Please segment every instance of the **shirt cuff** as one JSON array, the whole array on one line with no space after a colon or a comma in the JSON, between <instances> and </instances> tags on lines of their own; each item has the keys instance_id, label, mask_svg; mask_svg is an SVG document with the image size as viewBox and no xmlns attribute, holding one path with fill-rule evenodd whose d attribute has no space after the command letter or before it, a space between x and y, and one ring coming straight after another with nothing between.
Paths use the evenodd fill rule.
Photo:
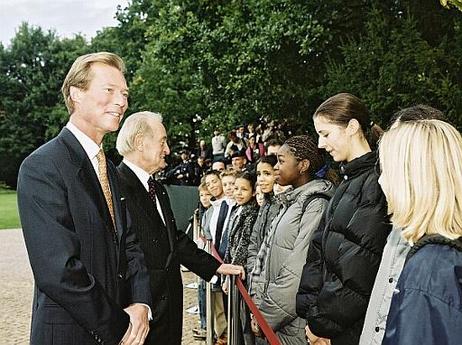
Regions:
<instances>
[{"instance_id":1,"label":"shirt cuff","mask_svg":"<svg viewBox=\"0 0 462 345\"><path fill-rule=\"evenodd\" d=\"M210 283L212 284L216 284L218 280L218 276L216 275L215 275L211 278Z\"/></svg>"},{"instance_id":2,"label":"shirt cuff","mask_svg":"<svg viewBox=\"0 0 462 345\"><path fill-rule=\"evenodd\" d=\"M146 304L142 303L137 303L139 304L147 307L148 309L148 320L151 321L153 320L152 313L150 306Z\"/></svg>"}]
</instances>

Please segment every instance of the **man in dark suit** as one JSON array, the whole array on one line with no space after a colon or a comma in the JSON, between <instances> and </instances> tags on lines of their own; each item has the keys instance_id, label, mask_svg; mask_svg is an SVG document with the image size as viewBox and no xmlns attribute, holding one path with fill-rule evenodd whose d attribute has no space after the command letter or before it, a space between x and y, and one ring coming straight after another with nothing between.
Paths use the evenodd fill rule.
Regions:
<instances>
[{"instance_id":1,"label":"man in dark suit","mask_svg":"<svg viewBox=\"0 0 462 345\"><path fill-rule=\"evenodd\" d=\"M127 224L125 210L121 200L115 168L105 157L101 145L104 135L117 129L127 107L127 87L123 73L124 67L123 61L113 53L94 53L77 58L68 73L62 87L64 98L70 114L69 122L58 136L35 151L22 162L18 179L18 203L25 241L35 281L35 286L30 341L32 345L104 344L108 345L125 344L142 344L149 330L148 316L150 300L149 279L141 250Z\"/></svg>"},{"instance_id":2,"label":"man in dark suit","mask_svg":"<svg viewBox=\"0 0 462 345\"><path fill-rule=\"evenodd\" d=\"M165 158L170 152L167 142L167 134L162 122L161 115L149 112L142 112L128 116L119 133L116 145L119 152L125 159L117 168L121 185L122 194L126 199L133 226L144 252L150 278L153 303L153 321L145 344L154 345L180 345L182 334L182 285L180 263L209 282L215 274L243 274L243 267L226 264L221 265L217 260L203 250L198 249L196 244L184 233L177 230L168 195L162 184L154 180L153 174L165 168Z\"/></svg>"}]
</instances>

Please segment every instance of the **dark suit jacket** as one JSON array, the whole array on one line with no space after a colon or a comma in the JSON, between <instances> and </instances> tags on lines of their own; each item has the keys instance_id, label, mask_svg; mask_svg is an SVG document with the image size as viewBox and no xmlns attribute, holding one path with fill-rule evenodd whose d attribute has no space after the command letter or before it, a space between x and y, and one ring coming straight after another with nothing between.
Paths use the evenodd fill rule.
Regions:
<instances>
[{"instance_id":1,"label":"dark suit jacket","mask_svg":"<svg viewBox=\"0 0 462 345\"><path fill-rule=\"evenodd\" d=\"M112 190L116 224L115 232L101 187L91 162L80 144L71 132L65 127L57 137L38 149L25 159L21 166L18 179L18 200L20 216L26 245L35 280L35 287L31 331L31 345L104 344L118 344L129 325L129 315L122 310L130 303L135 302L150 304L149 281L142 253L133 233L128 231L124 222L125 216L119 192L115 167L108 161L108 174Z\"/></svg>"},{"instance_id":2,"label":"dark suit jacket","mask_svg":"<svg viewBox=\"0 0 462 345\"><path fill-rule=\"evenodd\" d=\"M145 344L177 345L181 344L182 328L182 312L183 292L180 268L180 263L206 280L210 280L220 265L218 261L210 255L199 249L195 243L183 232L177 230L168 195L162 184L156 182L156 192L166 224L162 221L157 210L142 183L131 169L122 162L117 168L121 185L122 195L127 199L127 205L132 221L134 229L144 252L150 278L153 303L153 321L151 325L151 329Z\"/></svg>"}]
</instances>

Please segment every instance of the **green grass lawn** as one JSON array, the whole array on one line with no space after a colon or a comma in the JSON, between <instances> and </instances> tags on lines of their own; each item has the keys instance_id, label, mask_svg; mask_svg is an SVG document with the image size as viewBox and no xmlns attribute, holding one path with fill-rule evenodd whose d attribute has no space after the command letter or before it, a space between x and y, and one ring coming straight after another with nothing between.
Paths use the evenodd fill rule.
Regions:
<instances>
[{"instance_id":1,"label":"green grass lawn","mask_svg":"<svg viewBox=\"0 0 462 345\"><path fill-rule=\"evenodd\" d=\"M0 229L19 228L20 224L18 212L17 208L16 193L15 191L0 189Z\"/></svg>"}]
</instances>

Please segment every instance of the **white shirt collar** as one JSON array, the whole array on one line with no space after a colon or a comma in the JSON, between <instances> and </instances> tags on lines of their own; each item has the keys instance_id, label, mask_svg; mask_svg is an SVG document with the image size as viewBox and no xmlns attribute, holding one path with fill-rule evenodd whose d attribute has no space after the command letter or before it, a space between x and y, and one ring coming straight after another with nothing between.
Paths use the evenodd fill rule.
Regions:
<instances>
[{"instance_id":1,"label":"white shirt collar","mask_svg":"<svg viewBox=\"0 0 462 345\"><path fill-rule=\"evenodd\" d=\"M133 163L124 158L123 163L133 171L148 193L150 191L149 190L148 179L152 176L143 169L139 167ZM161 218L164 224L166 224L163 214L163 211L157 195L156 196L156 207Z\"/></svg>"},{"instance_id":2,"label":"white shirt collar","mask_svg":"<svg viewBox=\"0 0 462 345\"><path fill-rule=\"evenodd\" d=\"M69 121L66 125L66 127L76 138L82 146L87 155L90 159L92 162L96 156L102 147L103 146L98 146L94 141L79 129L71 122Z\"/></svg>"},{"instance_id":3,"label":"white shirt collar","mask_svg":"<svg viewBox=\"0 0 462 345\"><path fill-rule=\"evenodd\" d=\"M236 201L235 200L230 198L226 198L226 201L229 207L230 205L231 207L235 205L236 203Z\"/></svg>"},{"instance_id":4,"label":"white shirt collar","mask_svg":"<svg viewBox=\"0 0 462 345\"><path fill-rule=\"evenodd\" d=\"M222 197L218 199L212 200L211 201L212 206L217 207L221 206L222 201L225 201L226 200L224 196L224 194Z\"/></svg>"},{"instance_id":5,"label":"white shirt collar","mask_svg":"<svg viewBox=\"0 0 462 345\"><path fill-rule=\"evenodd\" d=\"M129 167L135 174L143 185L145 187L146 191L149 191L148 180L151 176L151 175L144 170L128 160L124 158L123 163Z\"/></svg>"}]
</instances>

